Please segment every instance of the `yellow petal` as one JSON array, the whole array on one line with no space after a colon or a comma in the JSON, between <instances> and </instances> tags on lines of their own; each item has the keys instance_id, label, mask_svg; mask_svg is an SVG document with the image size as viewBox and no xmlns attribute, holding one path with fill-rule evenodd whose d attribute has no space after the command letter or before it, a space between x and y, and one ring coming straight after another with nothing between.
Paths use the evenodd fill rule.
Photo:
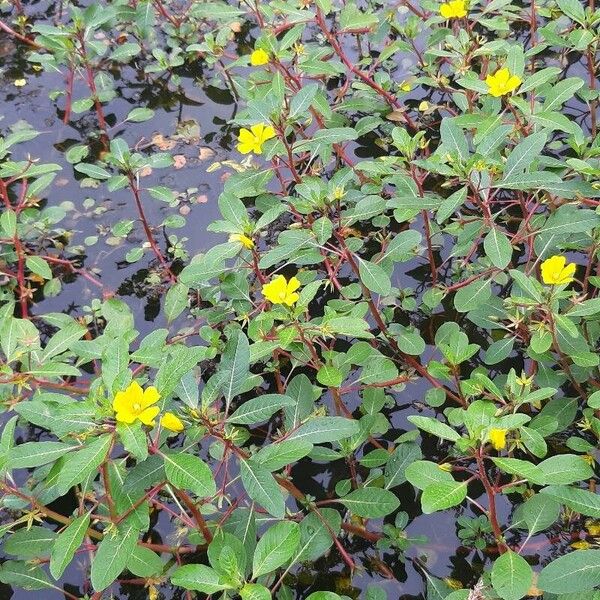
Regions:
<instances>
[{"instance_id":1,"label":"yellow petal","mask_svg":"<svg viewBox=\"0 0 600 600\"><path fill-rule=\"evenodd\" d=\"M266 141L275 137L276 133L273 127L269 125L268 125L264 127L261 137L262 142Z\"/></svg>"},{"instance_id":2,"label":"yellow petal","mask_svg":"<svg viewBox=\"0 0 600 600\"><path fill-rule=\"evenodd\" d=\"M160 395L157 389L153 386L149 386L144 392L142 401L141 406L145 409L154 404L160 399Z\"/></svg>"},{"instance_id":3,"label":"yellow petal","mask_svg":"<svg viewBox=\"0 0 600 600\"><path fill-rule=\"evenodd\" d=\"M130 424L134 422L137 418L137 415L128 409L123 409L125 410L118 411L115 416L116 420L119 422Z\"/></svg>"},{"instance_id":4,"label":"yellow petal","mask_svg":"<svg viewBox=\"0 0 600 600\"><path fill-rule=\"evenodd\" d=\"M252 66L260 66L269 63L269 55L265 50L261 49L257 49L252 52L250 58L250 62Z\"/></svg>"},{"instance_id":5,"label":"yellow petal","mask_svg":"<svg viewBox=\"0 0 600 600\"><path fill-rule=\"evenodd\" d=\"M506 447L506 429L501 429L493 428L489 431L488 438L495 450L501 450Z\"/></svg>"},{"instance_id":6,"label":"yellow petal","mask_svg":"<svg viewBox=\"0 0 600 600\"><path fill-rule=\"evenodd\" d=\"M265 125L262 123L257 123L259 124L252 125L250 129L256 140L260 141L262 135L265 128Z\"/></svg>"},{"instance_id":7,"label":"yellow petal","mask_svg":"<svg viewBox=\"0 0 600 600\"><path fill-rule=\"evenodd\" d=\"M556 255L545 260L541 266L542 283L549 285L554 285L558 284L560 274L565 267L566 259L564 256Z\"/></svg>"},{"instance_id":8,"label":"yellow petal","mask_svg":"<svg viewBox=\"0 0 600 600\"><path fill-rule=\"evenodd\" d=\"M119 412L127 409L130 405L126 391L118 391L115 395L113 400L112 407L115 412Z\"/></svg>"},{"instance_id":9,"label":"yellow petal","mask_svg":"<svg viewBox=\"0 0 600 600\"><path fill-rule=\"evenodd\" d=\"M570 263L564 267L564 268L561 272L561 278L563 281L563 283L571 283L573 280L577 265L574 263Z\"/></svg>"},{"instance_id":10,"label":"yellow petal","mask_svg":"<svg viewBox=\"0 0 600 600\"><path fill-rule=\"evenodd\" d=\"M160 411L159 407L155 406L151 406L143 411L138 415L138 419L144 424L150 426L154 426L154 419Z\"/></svg>"},{"instance_id":11,"label":"yellow petal","mask_svg":"<svg viewBox=\"0 0 600 600\"><path fill-rule=\"evenodd\" d=\"M238 136L238 141L244 143L253 143L255 138L254 134L249 130L245 128L243 128L239 131Z\"/></svg>"},{"instance_id":12,"label":"yellow petal","mask_svg":"<svg viewBox=\"0 0 600 600\"><path fill-rule=\"evenodd\" d=\"M297 302L299 298L299 294L297 293L292 293L286 295L284 302L287 306L292 306Z\"/></svg>"},{"instance_id":13,"label":"yellow petal","mask_svg":"<svg viewBox=\"0 0 600 600\"><path fill-rule=\"evenodd\" d=\"M290 293L294 292L300 288L301 284L299 280L294 276L289 281L287 285L287 292Z\"/></svg>"},{"instance_id":14,"label":"yellow petal","mask_svg":"<svg viewBox=\"0 0 600 600\"><path fill-rule=\"evenodd\" d=\"M506 84L508 81L510 77L510 72L508 68L504 67L499 70L495 73L495 77L496 81L500 84Z\"/></svg>"},{"instance_id":15,"label":"yellow petal","mask_svg":"<svg viewBox=\"0 0 600 600\"><path fill-rule=\"evenodd\" d=\"M283 275L279 275L270 282L263 285L262 292L266 299L275 304L279 304L285 301L287 286L287 281Z\"/></svg>"},{"instance_id":16,"label":"yellow petal","mask_svg":"<svg viewBox=\"0 0 600 600\"><path fill-rule=\"evenodd\" d=\"M243 234L236 233L229 235L229 242L237 242L242 244L245 248L252 249L254 246L254 241L249 237Z\"/></svg>"},{"instance_id":17,"label":"yellow petal","mask_svg":"<svg viewBox=\"0 0 600 600\"><path fill-rule=\"evenodd\" d=\"M446 18L447 19L452 18L453 12L449 4L445 3L440 6L439 11L442 17Z\"/></svg>"},{"instance_id":18,"label":"yellow petal","mask_svg":"<svg viewBox=\"0 0 600 600\"><path fill-rule=\"evenodd\" d=\"M517 89L521 83L521 80L519 76L513 75L508 80L506 85L509 90L509 91L513 91Z\"/></svg>"},{"instance_id":19,"label":"yellow petal","mask_svg":"<svg viewBox=\"0 0 600 600\"><path fill-rule=\"evenodd\" d=\"M252 152L254 148L254 142L252 141L253 142L249 142L239 143L237 146L237 150L242 154L247 154Z\"/></svg>"},{"instance_id":20,"label":"yellow petal","mask_svg":"<svg viewBox=\"0 0 600 600\"><path fill-rule=\"evenodd\" d=\"M174 414L170 412L166 412L161 418L160 422L162 427L174 432L178 432L183 431L184 425L182 421Z\"/></svg>"}]
</instances>

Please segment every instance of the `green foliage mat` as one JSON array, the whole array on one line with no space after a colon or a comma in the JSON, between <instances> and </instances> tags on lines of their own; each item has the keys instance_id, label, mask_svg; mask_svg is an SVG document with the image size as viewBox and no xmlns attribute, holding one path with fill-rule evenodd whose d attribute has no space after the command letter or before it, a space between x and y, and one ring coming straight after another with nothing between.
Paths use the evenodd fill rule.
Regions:
<instances>
[{"instance_id":1,"label":"green foliage mat","mask_svg":"<svg viewBox=\"0 0 600 600\"><path fill-rule=\"evenodd\" d=\"M231 1L117 0L81 7L58 1L48 20L27 3L2 4L1 29L29 65L31 78L11 77L21 100L37 73L54 87L42 100L64 123L80 130L81 140L56 145L61 165L29 152L51 134L5 118L0 139L0 389L4 425L0 439L2 565L0 582L38 597L101 600L118 593L133 597L338 600L342 598L393 599L412 592L433 600L516 599L541 595L548 600L593 600L600 585L600 498L596 492L600 405L600 210L597 55L600 16L592 0L491 1L269 0ZM146 94L129 93L119 82L133 73L147 86L176 97L187 78L236 104L220 135L201 140L204 124L179 120L176 132L141 136L136 127L156 117ZM141 290L161 303L160 322L151 330L107 281L115 274L96 267L102 235L109 245L127 247L121 262L145 269ZM187 162L181 146L200 157L196 170L219 175L218 219L208 223L199 188L183 189L176 172ZM119 220L88 197L88 190L127 199L131 219ZM69 215L86 208L98 219L97 233L78 240ZM49 203L66 172L80 183L80 196ZM85 306L68 307L68 284L76 280L86 286ZM193 257L189 239L207 233L219 241ZM154 170L165 175L156 186L145 182ZM408 590L407 571L423 584ZM49 311L43 302L58 295Z\"/></svg>"}]
</instances>

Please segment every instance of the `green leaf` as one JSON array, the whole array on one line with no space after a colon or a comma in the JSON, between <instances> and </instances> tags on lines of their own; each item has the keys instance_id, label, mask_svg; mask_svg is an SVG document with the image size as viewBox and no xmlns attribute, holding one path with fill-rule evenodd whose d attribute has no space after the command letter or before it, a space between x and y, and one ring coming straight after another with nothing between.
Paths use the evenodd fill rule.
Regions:
<instances>
[{"instance_id":1,"label":"green leaf","mask_svg":"<svg viewBox=\"0 0 600 600\"><path fill-rule=\"evenodd\" d=\"M560 557L544 567L539 575L537 585L543 591L555 594L569 594L591 590L600 584L600 550L578 550Z\"/></svg>"},{"instance_id":2,"label":"green leaf","mask_svg":"<svg viewBox=\"0 0 600 600\"><path fill-rule=\"evenodd\" d=\"M285 407L293 406L297 403L292 397L281 394L266 394L244 402L227 420L229 423L248 425L267 420L279 410Z\"/></svg>"},{"instance_id":3,"label":"green leaf","mask_svg":"<svg viewBox=\"0 0 600 600\"><path fill-rule=\"evenodd\" d=\"M258 584L250 583L246 583L239 593L242 600L271 600L272 596L270 590L266 587L262 585Z\"/></svg>"},{"instance_id":4,"label":"green leaf","mask_svg":"<svg viewBox=\"0 0 600 600\"><path fill-rule=\"evenodd\" d=\"M422 453L420 447L414 443L404 443L399 445L389 458L385 467L384 477L385 489L389 489L403 483L407 480L405 474L407 467L422 457Z\"/></svg>"},{"instance_id":5,"label":"green leaf","mask_svg":"<svg viewBox=\"0 0 600 600\"><path fill-rule=\"evenodd\" d=\"M201 498L205 498L213 496L216 492L216 485L210 468L200 458L184 452L179 454L171 453L163 455L166 476L169 482L178 488L189 490Z\"/></svg>"},{"instance_id":6,"label":"green leaf","mask_svg":"<svg viewBox=\"0 0 600 600\"><path fill-rule=\"evenodd\" d=\"M554 524L559 517L560 509L560 504L548 495L540 494L535 494L528 499L522 506L522 515L528 530L531 535L540 532Z\"/></svg>"},{"instance_id":7,"label":"green leaf","mask_svg":"<svg viewBox=\"0 0 600 600\"><path fill-rule=\"evenodd\" d=\"M95 473L100 465L106 458L113 439L113 436L106 434L92 441L81 449L73 452L66 456L56 481L57 489L61 491L63 495L75 485L79 484L93 473Z\"/></svg>"},{"instance_id":8,"label":"green leaf","mask_svg":"<svg viewBox=\"0 0 600 600\"><path fill-rule=\"evenodd\" d=\"M177 345L171 351L170 358L162 364L157 373L155 380L155 385L163 399L171 395L183 377L193 369L199 362L205 358L207 350L205 347L189 347L182 345Z\"/></svg>"},{"instance_id":9,"label":"green leaf","mask_svg":"<svg viewBox=\"0 0 600 600\"><path fill-rule=\"evenodd\" d=\"M307 112L319 88L317 83L305 85L293 96L290 105L290 109L288 117L290 121L293 121Z\"/></svg>"},{"instance_id":10,"label":"green leaf","mask_svg":"<svg viewBox=\"0 0 600 600\"><path fill-rule=\"evenodd\" d=\"M311 452L313 445L309 442L301 440L286 440L279 442L264 446L253 456L253 460L259 463L265 468L272 472L294 463Z\"/></svg>"},{"instance_id":11,"label":"green leaf","mask_svg":"<svg viewBox=\"0 0 600 600\"><path fill-rule=\"evenodd\" d=\"M112 532L107 533L98 546L96 553L92 561L91 570L91 580L93 588L97 591L102 591L115 581L120 574L126 567L128 561L137 543L138 537L138 529L131 524L117 528L116 533Z\"/></svg>"},{"instance_id":12,"label":"green leaf","mask_svg":"<svg viewBox=\"0 0 600 600\"><path fill-rule=\"evenodd\" d=\"M421 499L422 509L425 514L429 514L440 510L444 510L460 504L466 498L467 492L467 482L447 482L435 483L427 486L423 491Z\"/></svg>"},{"instance_id":13,"label":"green leaf","mask_svg":"<svg viewBox=\"0 0 600 600\"><path fill-rule=\"evenodd\" d=\"M131 122L142 122L146 121L150 119L154 116L154 110L147 108L133 108L129 113L125 120Z\"/></svg>"},{"instance_id":14,"label":"green leaf","mask_svg":"<svg viewBox=\"0 0 600 600\"><path fill-rule=\"evenodd\" d=\"M400 502L395 494L388 490L372 487L364 487L355 490L338 501L343 504L355 515L366 518L381 518L393 512L400 506Z\"/></svg>"},{"instance_id":15,"label":"green leaf","mask_svg":"<svg viewBox=\"0 0 600 600\"><path fill-rule=\"evenodd\" d=\"M495 227L492 227L490 231L484 238L484 249L486 254L494 266L500 269L504 269L509 263L511 259L513 250L509 240L505 234Z\"/></svg>"},{"instance_id":16,"label":"green leaf","mask_svg":"<svg viewBox=\"0 0 600 600\"><path fill-rule=\"evenodd\" d=\"M519 600L526 596L533 580L533 573L531 567L521 556L510 550L508 550L495 561L492 569L491 576L492 584L495 591L503 600Z\"/></svg>"},{"instance_id":17,"label":"green leaf","mask_svg":"<svg viewBox=\"0 0 600 600\"><path fill-rule=\"evenodd\" d=\"M361 280L363 283L370 291L384 296L389 294L391 290L391 283L389 275L384 270L381 266L372 262L359 259L359 272Z\"/></svg>"},{"instance_id":18,"label":"green leaf","mask_svg":"<svg viewBox=\"0 0 600 600\"><path fill-rule=\"evenodd\" d=\"M441 139L444 146L447 151L456 153L461 160L466 160L469 156L469 150L467 140L465 135L461 128L457 125L456 121L445 116L442 120L440 128Z\"/></svg>"},{"instance_id":19,"label":"green leaf","mask_svg":"<svg viewBox=\"0 0 600 600\"><path fill-rule=\"evenodd\" d=\"M47 575L39 566L29 565L22 562L14 561L6 561L0 567L0 582L19 588L27 590L36 590L55 587L50 581Z\"/></svg>"},{"instance_id":20,"label":"green leaf","mask_svg":"<svg viewBox=\"0 0 600 600\"><path fill-rule=\"evenodd\" d=\"M458 312L468 312L475 309L489 299L491 295L491 284L488 278L480 278L457 290L454 297L454 305Z\"/></svg>"},{"instance_id":21,"label":"green leaf","mask_svg":"<svg viewBox=\"0 0 600 600\"><path fill-rule=\"evenodd\" d=\"M177 568L171 576L171 583L175 586L179 586L186 589L211 594L230 588L230 586L221 582L221 579L216 571L209 566L196 564L188 564Z\"/></svg>"},{"instance_id":22,"label":"green leaf","mask_svg":"<svg viewBox=\"0 0 600 600\"><path fill-rule=\"evenodd\" d=\"M221 365L226 375L223 387L225 398L228 405L232 398L241 392L248 376L250 355L248 339L241 330L235 330L227 343L225 348Z\"/></svg>"},{"instance_id":23,"label":"green leaf","mask_svg":"<svg viewBox=\"0 0 600 600\"><path fill-rule=\"evenodd\" d=\"M111 178L111 174L105 169L96 165L87 163L80 163L74 166L75 170L95 179L103 180Z\"/></svg>"},{"instance_id":24,"label":"green leaf","mask_svg":"<svg viewBox=\"0 0 600 600\"><path fill-rule=\"evenodd\" d=\"M512 337L507 337L491 344L486 351L485 356L485 363L489 365L496 364L509 357L513 350L515 339Z\"/></svg>"},{"instance_id":25,"label":"green leaf","mask_svg":"<svg viewBox=\"0 0 600 600\"><path fill-rule=\"evenodd\" d=\"M547 139L547 132L539 132L528 136L521 141L513 150L508 157L504 170L504 181L513 176L523 173L540 154L546 143Z\"/></svg>"},{"instance_id":26,"label":"green leaf","mask_svg":"<svg viewBox=\"0 0 600 600\"><path fill-rule=\"evenodd\" d=\"M305 517L300 523L300 543L298 549L295 553L293 558L292 563L301 562L314 562L320 557L333 545L332 532L334 536L337 536L340 530L342 520L339 511L329 508L321 508L318 515L312 512Z\"/></svg>"},{"instance_id":27,"label":"green leaf","mask_svg":"<svg viewBox=\"0 0 600 600\"><path fill-rule=\"evenodd\" d=\"M82 543L90 523L90 516L87 514L74 519L58 536L52 548L50 560L50 572L56 581L61 577L67 567L71 563L76 551Z\"/></svg>"},{"instance_id":28,"label":"green leaf","mask_svg":"<svg viewBox=\"0 0 600 600\"><path fill-rule=\"evenodd\" d=\"M48 264L42 257L36 256L29 256L26 260L26 265L29 270L43 278L49 280L53 278L52 272Z\"/></svg>"},{"instance_id":29,"label":"green leaf","mask_svg":"<svg viewBox=\"0 0 600 600\"><path fill-rule=\"evenodd\" d=\"M439 464L429 461L419 460L414 462L406 468L405 472L406 478L412 485L418 489L423 490L430 485L437 483L453 483L454 481L450 473L440 468Z\"/></svg>"},{"instance_id":30,"label":"green leaf","mask_svg":"<svg viewBox=\"0 0 600 600\"><path fill-rule=\"evenodd\" d=\"M492 461L502 470L507 473L512 474L529 481L533 483L543 484L545 476L542 470L537 466L525 460L510 458L492 458Z\"/></svg>"},{"instance_id":31,"label":"green leaf","mask_svg":"<svg viewBox=\"0 0 600 600\"><path fill-rule=\"evenodd\" d=\"M151 577L155 577L161 573L164 567L163 561L161 560L160 556L148 548L138 545L134 549L127 562L127 569L137 576L146 578Z\"/></svg>"},{"instance_id":32,"label":"green leaf","mask_svg":"<svg viewBox=\"0 0 600 600\"><path fill-rule=\"evenodd\" d=\"M460 434L449 426L431 417L416 415L411 415L407 417L410 422L419 428L441 439L445 439L451 441L457 441L461 438Z\"/></svg>"},{"instance_id":33,"label":"green leaf","mask_svg":"<svg viewBox=\"0 0 600 600\"><path fill-rule=\"evenodd\" d=\"M285 502L280 488L272 474L264 467L255 463L250 460L240 460L240 470L242 482L246 491L252 500L256 502L266 510L273 516L282 519L285 513Z\"/></svg>"},{"instance_id":34,"label":"green leaf","mask_svg":"<svg viewBox=\"0 0 600 600\"><path fill-rule=\"evenodd\" d=\"M583 489L563 486L548 486L540 491L541 494L547 495L575 511L584 515L596 518L600 518L600 495Z\"/></svg>"},{"instance_id":35,"label":"green leaf","mask_svg":"<svg viewBox=\"0 0 600 600\"><path fill-rule=\"evenodd\" d=\"M553 85L547 94L544 104L544 111L548 111L555 110L573 97L576 91L580 89L584 85L584 81L580 78L576 77L569 77Z\"/></svg>"},{"instance_id":36,"label":"green leaf","mask_svg":"<svg viewBox=\"0 0 600 600\"><path fill-rule=\"evenodd\" d=\"M300 541L300 529L297 523L289 521L283 521L269 528L259 540L254 553L252 569L252 579L272 572L281 566L292 557Z\"/></svg>"},{"instance_id":37,"label":"green leaf","mask_svg":"<svg viewBox=\"0 0 600 600\"><path fill-rule=\"evenodd\" d=\"M5 540L3 546L3 551L11 555L17 556L21 558L33 558L47 555L51 549L52 545L57 537L56 532L44 527L34 526L28 529L26 528L19 529Z\"/></svg>"},{"instance_id":38,"label":"green leaf","mask_svg":"<svg viewBox=\"0 0 600 600\"><path fill-rule=\"evenodd\" d=\"M568 484L594 477L594 471L589 464L581 456L570 454L561 454L549 458L541 462L537 467L542 471L545 484L557 485Z\"/></svg>"},{"instance_id":39,"label":"green leaf","mask_svg":"<svg viewBox=\"0 0 600 600\"><path fill-rule=\"evenodd\" d=\"M164 311L167 318L167 322L170 323L180 315L187 306L189 289L184 283L177 283L168 290L165 298Z\"/></svg>"},{"instance_id":40,"label":"green leaf","mask_svg":"<svg viewBox=\"0 0 600 600\"><path fill-rule=\"evenodd\" d=\"M317 381L322 385L328 387L338 387L342 384L344 377L342 372L337 368L331 365L323 365L317 373Z\"/></svg>"},{"instance_id":41,"label":"green leaf","mask_svg":"<svg viewBox=\"0 0 600 600\"><path fill-rule=\"evenodd\" d=\"M314 417L304 423L289 435L287 439L301 440L315 444L338 441L355 435L359 430L359 426L357 421L343 417Z\"/></svg>"},{"instance_id":42,"label":"green leaf","mask_svg":"<svg viewBox=\"0 0 600 600\"><path fill-rule=\"evenodd\" d=\"M10 209L5 209L0 216L0 225L6 236L11 238L15 235L17 226L17 220L15 211Z\"/></svg>"},{"instance_id":43,"label":"green leaf","mask_svg":"<svg viewBox=\"0 0 600 600\"><path fill-rule=\"evenodd\" d=\"M117 431L125 450L132 454L138 461L144 461L148 455L148 450L146 436L141 423L138 421L131 424L120 422L117 423Z\"/></svg>"},{"instance_id":44,"label":"green leaf","mask_svg":"<svg viewBox=\"0 0 600 600\"><path fill-rule=\"evenodd\" d=\"M61 456L77 448L77 446L61 442L43 441L38 442L28 442L11 448L8 454L8 467L12 469L36 467L53 462Z\"/></svg>"},{"instance_id":45,"label":"green leaf","mask_svg":"<svg viewBox=\"0 0 600 600\"><path fill-rule=\"evenodd\" d=\"M72 347L74 343L84 336L87 331L87 329L78 323L73 322L62 328L56 334L51 337L43 351L40 362L45 362L53 357L61 354Z\"/></svg>"}]
</instances>

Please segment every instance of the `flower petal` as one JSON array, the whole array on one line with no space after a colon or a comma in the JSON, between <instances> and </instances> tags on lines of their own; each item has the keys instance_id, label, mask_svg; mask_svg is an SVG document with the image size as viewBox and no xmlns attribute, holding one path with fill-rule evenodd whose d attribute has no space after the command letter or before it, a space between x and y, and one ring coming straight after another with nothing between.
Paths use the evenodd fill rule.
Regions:
<instances>
[{"instance_id":1,"label":"flower petal","mask_svg":"<svg viewBox=\"0 0 600 600\"><path fill-rule=\"evenodd\" d=\"M160 399L160 395L157 389L153 386L149 386L144 392L143 398L141 404L144 409L156 403Z\"/></svg>"},{"instance_id":2,"label":"flower petal","mask_svg":"<svg viewBox=\"0 0 600 600\"><path fill-rule=\"evenodd\" d=\"M266 128L265 126L261 135L261 142L265 143L264 142L275 137L276 133L273 127L267 124Z\"/></svg>"},{"instance_id":3,"label":"flower petal","mask_svg":"<svg viewBox=\"0 0 600 600\"><path fill-rule=\"evenodd\" d=\"M294 292L300 288L301 284L299 280L294 276L289 281L287 285L287 292L290 293Z\"/></svg>"},{"instance_id":4,"label":"flower petal","mask_svg":"<svg viewBox=\"0 0 600 600\"><path fill-rule=\"evenodd\" d=\"M239 143L237 146L237 150L242 154L247 154L252 152L254 148L254 143L252 140L251 142L247 142Z\"/></svg>"},{"instance_id":5,"label":"flower petal","mask_svg":"<svg viewBox=\"0 0 600 600\"><path fill-rule=\"evenodd\" d=\"M130 410L126 409L120 411L116 413L115 418L119 422L130 424L134 422L137 418L137 415Z\"/></svg>"},{"instance_id":6,"label":"flower petal","mask_svg":"<svg viewBox=\"0 0 600 600\"><path fill-rule=\"evenodd\" d=\"M243 128L239 131L238 136L238 141L239 141L243 143L253 143L255 138L255 137L251 131L247 129Z\"/></svg>"},{"instance_id":7,"label":"flower petal","mask_svg":"<svg viewBox=\"0 0 600 600\"><path fill-rule=\"evenodd\" d=\"M112 407L115 412L119 412L125 410L126 410L130 407L131 403L129 400L129 397L126 391L118 391L115 395L113 400Z\"/></svg>"},{"instance_id":8,"label":"flower petal","mask_svg":"<svg viewBox=\"0 0 600 600\"><path fill-rule=\"evenodd\" d=\"M255 136L256 140L260 142L265 126L263 123L257 123L259 124L252 125L250 129L251 129L252 134Z\"/></svg>"},{"instance_id":9,"label":"flower petal","mask_svg":"<svg viewBox=\"0 0 600 600\"><path fill-rule=\"evenodd\" d=\"M297 293L290 293L292 294L287 294L284 301L287 306L292 306L297 302L299 298L299 294Z\"/></svg>"},{"instance_id":10,"label":"flower petal","mask_svg":"<svg viewBox=\"0 0 600 600\"><path fill-rule=\"evenodd\" d=\"M184 425L181 419L174 414L170 412L166 412L161 418L160 422L161 426L169 430L174 432L178 432L183 431Z\"/></svg>"},{"instance_id":11,"label":"flower petal","mask_svg":"<svg viewBox=\"0 0 600 600\"><path fill-rule=\"evenodd\" d=\"M152 406L143 411L138 415L138 419L144 424L150 426L154 426L154 419L160 411L159 407L155 406Z\"/></svg>"}]
</instances>

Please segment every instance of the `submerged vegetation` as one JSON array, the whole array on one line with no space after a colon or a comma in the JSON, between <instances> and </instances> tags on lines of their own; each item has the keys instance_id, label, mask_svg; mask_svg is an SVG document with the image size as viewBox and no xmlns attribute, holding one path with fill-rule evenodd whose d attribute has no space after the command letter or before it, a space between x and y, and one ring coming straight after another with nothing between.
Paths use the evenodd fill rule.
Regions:
<instances>
[{"instance_id":1,"label":"submerged vegetation","mask_svg":"<svg viewBox=\"0 0 600 600\"><path fill-rule=\"evenodd\" d=\"M6 105L16 105L0 122L0 388L3 430L0 436L2 584L46 598L236 598L258 600L425 597L429 600L513 600L540 595L549 600L596 599L600 582L600 498L596 492L600 407L600 211L597 56L600 16L592 0L488 1L342 0L117 0L88 3L16 1L1 4ZM55 117L37 127L28 122L45 105ZM209 115L209 100L233 110ZM150 299L160 310L139 309L140 298ZM39 79L43 94L25 96Z\"/></svg>"}]
</instances>

